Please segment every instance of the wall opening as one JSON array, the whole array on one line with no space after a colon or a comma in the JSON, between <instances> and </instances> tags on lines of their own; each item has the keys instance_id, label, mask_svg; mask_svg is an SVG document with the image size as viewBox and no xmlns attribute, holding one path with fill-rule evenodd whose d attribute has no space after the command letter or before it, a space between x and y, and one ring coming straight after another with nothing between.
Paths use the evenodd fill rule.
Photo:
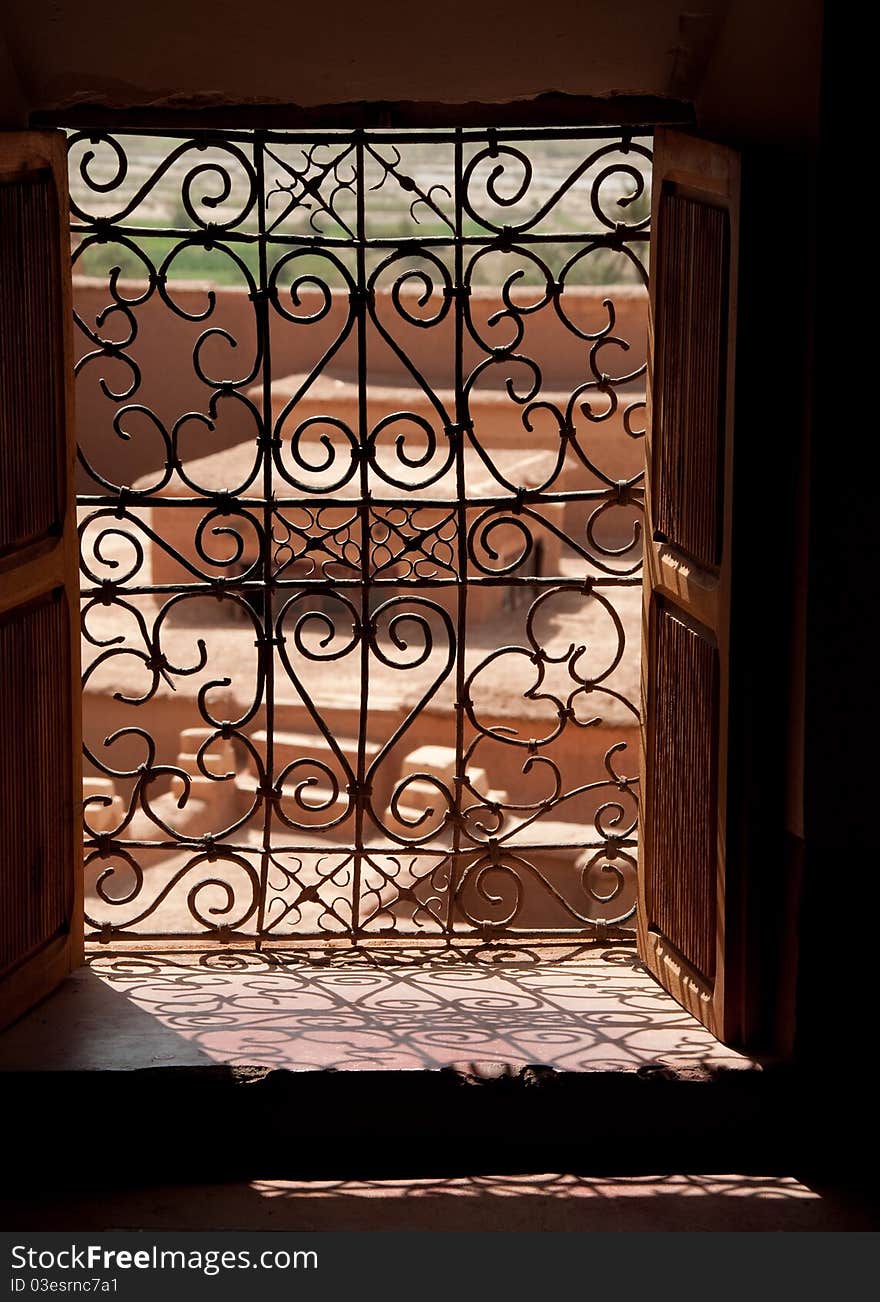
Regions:
<instances>
[{"instance_id":1,"label":"wall opening","mask_svg":"<svg viewBox=\"0 0 880 1302\"><path fill-rule=\"evenodd\" d=\"M502 129L73 134L69 143L77 355L84 709L87 933L102 941L204 939L252 944L387 937L444 944L529 937L614 939L633 936L636 890L640 589L651 144L647 131Z\"/></svg>"}]
</instances>

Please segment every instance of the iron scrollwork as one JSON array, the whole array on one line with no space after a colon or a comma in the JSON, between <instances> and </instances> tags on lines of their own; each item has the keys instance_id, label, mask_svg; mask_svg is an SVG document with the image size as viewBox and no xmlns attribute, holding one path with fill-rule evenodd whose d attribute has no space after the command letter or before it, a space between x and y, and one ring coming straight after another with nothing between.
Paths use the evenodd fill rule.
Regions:
<instances>
[{"instance_id":1,"label":"iron scrollwork","mask_svg":"<svg viewBox=\"0 0 880 1302\"><path fill-rule=\"evenodd\" d=\"M620 295L643 307L649 228L650 138L644 133L455 130L431 132L215 133L128 136L76 134L69 139L80 416L79 482L87 781L84 805L88 926L99 940L209 936L223 942L382 936L490 939L522 935L625 936L632 932L638 802L635 690L643 476L637 453L643 429L644 369L630 315L621 327Z\"/></svg>"}]
</instances>

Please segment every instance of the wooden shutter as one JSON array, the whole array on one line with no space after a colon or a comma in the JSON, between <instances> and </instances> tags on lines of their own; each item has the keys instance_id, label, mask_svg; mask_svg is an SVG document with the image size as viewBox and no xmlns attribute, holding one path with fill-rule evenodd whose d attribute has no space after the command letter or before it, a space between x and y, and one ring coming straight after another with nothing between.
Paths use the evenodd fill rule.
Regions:
<instances>
[{"instance_id":1,"label":"wooden shutter","mask_svg":"<svg viewBox=\"0 0 880 1302\"><path fill-rule=\"evenodd\" d=\"M642 668L642 812L639 937L641 955L660 983L722 1040L739 1038L742 1006L739 909L740 887L727 860L726 748L728 725L731 503L736 289L740 173L739 156L726 147L663 129L655 137L649 368L645 568Z\"/></svg>"},{"instance_id":2,"label":"wooden shutter","mask_svg":"<svg viewBox=\"0 0 880 1302\"><path fill-rule=\"evenodd\" d=\"M82 958L80 712L76 517L73 499L74 458L69 244L65 138L60 132L0 133L0 1025L8 1023L49 992Z\"/></svg>"}]
</instances>

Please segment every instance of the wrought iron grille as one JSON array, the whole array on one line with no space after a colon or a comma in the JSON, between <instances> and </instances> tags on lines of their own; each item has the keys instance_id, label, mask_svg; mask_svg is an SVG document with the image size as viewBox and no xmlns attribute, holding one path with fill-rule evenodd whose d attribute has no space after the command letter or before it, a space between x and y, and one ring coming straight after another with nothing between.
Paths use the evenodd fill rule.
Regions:
<instances>
[{"instance_id":1,"label":"wrought iron grille","mask_svg":"<svg viewBox=\"0 0 880 1302\"><path fill-rule=\"evenodd\" d=\"M650 155L648 133L594 131L250 132L70 137L80 447L87 925L98 939L212 936L221 941L383 936L487 939L516 935L630 935L635 906L638 612Z\"/></svg>"}]
</instances>

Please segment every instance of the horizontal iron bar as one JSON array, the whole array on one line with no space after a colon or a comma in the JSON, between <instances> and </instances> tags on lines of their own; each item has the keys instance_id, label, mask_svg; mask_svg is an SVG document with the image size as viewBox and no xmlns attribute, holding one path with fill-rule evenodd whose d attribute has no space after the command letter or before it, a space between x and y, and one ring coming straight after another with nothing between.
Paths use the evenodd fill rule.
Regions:
<instances>
[{"instance_id":1,"label":"horizontal iron bar","mask_svg":"<svg viewBox=\"0 0 880 1302\"><path fill-rule=\"evenodd\" d=\"M571 245L580 248L590 245L600 248L615 248L628 243L649 243L649 232L639 230L612 232L604 228L579 234L519 231L514 225L508 233L482 235L445 235L349 238L333 236L305 236L273 234L261 236L256 232L220 227L210 232L209 243L214 249L226 243L274 245L301 248L401 249L416 252L422 247L454 249L460 247L488 248L503 242L504 252L521 245ZM170 228L127 226L124 221L116 222L108 219L107 223L71 224L71 233L86 235L101 234L104 238L99 242L112 242L112 233L117 232L129 239L147 240L172 238L190 242L195 246L204 247L206 240L205 228L196 226L189 228ZM342 297L348 292L340 287L338 296Z\"/></svg>"},{"instance_id":2,"label":"horizontal iron bar","mask_svg":"<svg viewBox=\"0 0 880 1302\"><path fill-rule=\"evenodd\" d=\"M123 109L84 103L32 114L32 125L125 136L170 139L206 138L243 144L313 143L317 140L362 140L365 144L398 140L410 144L452 143L459 137L465 141L542 139L602 139L626 134L633 139L651 139L656 125L693 124L695 114L691 103L666 97L621 95L605 97L578 97L555 93L504 104L354 103L309 107L286 105L128 107Z\"/></svg>"},{"instance_id":3,"label":"horizontal iron bar","mask_svg":"<svg viewBox=\"0 0 880 1302\"><path fill-rule=\"evenodd\" d=\"M591 588L606 587L639 587L643 581L638 574L588 576L584 579L573 579L569 576L503 576L499 577L479 576L414 580L404 579L369 579L366 584L369 589L382 588L394 592L402 588L416 597L420 589L491 587L556 587L567 592L579 593L587 580ZM218 599L214 583L197 584L121 585L115 590L118 597L179 594L202 595L207 599ZM359 590L365 585L361 579L289 579L279 578L271 583L272 589L281 592L318 590L324 593L337 589ZM223 593L261 594L269 586L262 580L243 581L223 580ZM87 600L104 597L106 593L102 587L81 587L80 599Z\"/></svg>"},{"instance_id":4,"label":"horizontal iron bar","mask_svg":"<svg viewBox=\"0 0 880 1302\"><path fill-rule=\"evenodd\" d=\"M219 942L226 949L248 948L255 939L265 938L280 949L294 952L306 942L318 942L327 947L336 945L345 950L378 946L403 949L425 944L451 950L498 941L558 942L563 941L574 942L600 939L604 942L620 941L629 945L636 937L635 927L628 927L622 923L583 924L577 928L530 930L512 927L446 931L438 921L436 929L394 934L386 929L327 932L313 931L277 932L269 928L259 932L253 930L230 930ZM202 947L209 938L213 943L211 953L217 952L213 947L219 941L216 933L207 928L199 932L130 932L109 927L85 932L85 939L97 955L105 945L120 942L128 949L147 942L171 942L185 950Z\"/></svg>"},{"instance_id":5,"label":"horizontal iron bar","mask_svg":"<svg viewBox=\"0 0 880 1302\"><path fill-rule=\"evenodd\" d=\"M425 845L396 844L390 841L377 845L366 842L362 845L329 842L321 845L280 844L271 846L271 854L345 855L350 857L356 854L366 857L383 855L391 857L413 854L424 857L435 857L441 862L454 856L472 858L488 852L490 848L487 844L478 842L461 846L457 851ZM637 838L611 837L602 840L561 841L528 843L502 839L506 834L500 833L496 840L499 849L515 851L540 851L604 849L609 843L618 848L635 848L638 844ZM183 836L178 840L120 840L112 842L108 852L112 854L118 850L144 849L204 852L206 848L198 838L189 839ZM251 844L215 841L210 847L211 853L220 856L226 853L260 855L262 849ZM88 850L100 848L98 840L86 838L83 846ZM610 778L607 785L617 787Z\"/></svg>"},{"instance_id":6,"label":"horizontal iron bar","mask_svg":"<svg viewBox=\"0 0 880 1302\"><path fill-rule=\"evenodd\" d=\"M351 498L329 492L323 496L280 497L239 497L226 493L207 494L188 497L156 494L140 496L127 495L120 515L118 501L112 494L84 494L77 497L78 507L91 507L113 513L115 519L138 518L134 513L138 508L203 508L206 513L219 507L228 507L222 518L237 516L248 510L258 510L270 503L275 513L298 508L331 510L362 507L403 510L409 512L429 509L450 511L459 504L458 498L430 498L419 495L417 501L377 496ZM545 493L531 490L521 499L516 494L488 497L469 496L466 500L467 509L536 509L555 504L612 501L618 496L616 486L602 489ZM628 490L632 497L640 500L644 497L644 486L639 482L631 485ZM438 521L433 527L445 526L449 521ZM341 522L327 530L344 527ZM432 525L420 526L430 530Z\"/></svg>"}]
</instances>

